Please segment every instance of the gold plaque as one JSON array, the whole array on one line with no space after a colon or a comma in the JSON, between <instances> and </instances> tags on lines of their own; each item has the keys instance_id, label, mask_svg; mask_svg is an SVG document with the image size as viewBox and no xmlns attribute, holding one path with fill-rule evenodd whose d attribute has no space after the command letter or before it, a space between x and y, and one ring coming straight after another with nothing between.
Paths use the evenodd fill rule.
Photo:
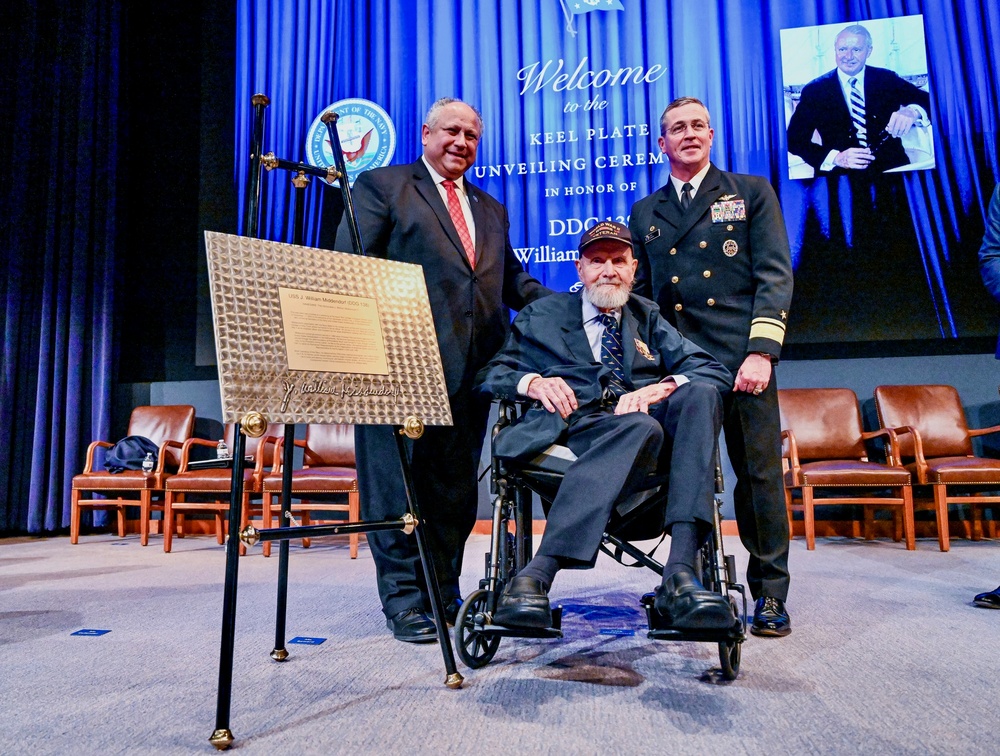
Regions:
<instances>
[{"instance_id":1,"label":"gold plaque","mask_svg":"<svg viewBox=\"0 0 1000 756\"><path fill-rule=\"evenodd\" d=\"M206 244L224 421L239 422L247 412L260 412L272 423L334 423L404 425L412 416L429 425L452 425L452 420L437 341L422 269L416 265L206 231Z\"/></svg>"}]
</instances>

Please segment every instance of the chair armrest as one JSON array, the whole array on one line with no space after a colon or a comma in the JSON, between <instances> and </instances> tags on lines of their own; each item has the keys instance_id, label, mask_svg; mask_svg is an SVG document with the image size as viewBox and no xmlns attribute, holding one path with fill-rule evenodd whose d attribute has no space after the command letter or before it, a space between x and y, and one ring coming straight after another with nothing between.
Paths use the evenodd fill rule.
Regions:
<instances>
[{"instance_id":1,"label":"chair armrest","mask_svg":"<svg viewBox=\"0 0 1000 756\"><path fill-rule=\"evenodd\" d=\"M114 445L110 442L97 440L88 445L85 467L83 472L86 473L93 472L93 461L94 453L97 448L110 448Z\"/></svg>"},{"instance_id":2,"label":"chair armrest","mask_svg":"<svg viewBox=\"0 0 1000 756\"><path fill-rule=\"evenodd\" d=\"M279 437L275 436L264 436L259 440L256 451L255 460L254 476L259 477L264 473L265 467L273 467L274 459L270 466L264 464L264 460L266 456L267 446L270 445L273 447L280 443Z\"/></svg>"},{"instance_id":3,"label":"chair armrest","mask_svg":"<svg viewBox=\"0 0 1000 756\"><path fill-rule=\"evenodd\" d=\"M794 483L800 483L801 465L798 454L796 438L793 431L789 429L781 431L782 449L782 457L788 461L789 468L792 473Z\"/></svg>"},{"instance_id":4,"label":"chair armrest","mask_svg":"<svg viewBox=\"0 0 1000 756\"><path fill-rule=\"evenodd\" d=\"M975 437L1000 432L1000 425L997 425L986 428L980 429L969 429L969 437Z\"/></svg>"},{"instance_id":5,"label":"chair armrest","mask_svg":"<svg viewBox=\"0 0 1000 756\"><path fill-rule=\"evenodd\" d=\"M281 472L283 467L283 460L284 436L277 439L274 445L274 451L271 469L273 473ZM294 445L304 449L306 448L305 439L294 439Z\"/></svg>"},{"instance_id":6,"label":"chair armrest","mask_svg":"<svg viewBox=\"0 0 1000 756\"><path fill-rule=\"evenodd\" d=\"M218 442L197 438L189 438L182 443L181 450L181 461L177 472L185 472L188 468L190 451L193 446L216 447ZM164 446L168 444L174 445L178 442L169 441Z\"/></svg>"},{"instance_id":7,"label":"chair armrest","mask_svg":"<svg viewBox=\"0 0 1000 756\"><path fill-rule=\"evenodd\" d=\"M161 445L158 457L158 463L155 471L158 475L162 475L165 471L165 465L167 456L166 451L169 448L174 448L181 449L183 454L184 443L170 439L168 439Z\"/></svg>"},{"instance_id":8,"label":"chair armrest","mask_svg":"<svg viewBox=\"0 0 1000 756\"><path fill-rule=\"evenodd\" d=\"M900 452L897 434L896 430L891 428L881 428L870 432L862 432L862 439L866 441L882 437L888 438L888 442L883 441L883 449L886 459L886 465L894 467L902 464L902 458Z\"/></svg>"},{"instance_id":9,"label":"chair armrest","mask_svg":"<svg viewBox=\"0 0 1000 756\"><path fill-rule=\"evenodd\" d=\"M911 426L900 426L893 429L897 436L902 436L908 434L912 435L914 442L914 455L917 468L917 482L921 484L926 484L926 477L927 465L922 446L922 441L918 430ZM900 464L902 464L902 459L900 456Z\"/></svg>"}]
</instances>

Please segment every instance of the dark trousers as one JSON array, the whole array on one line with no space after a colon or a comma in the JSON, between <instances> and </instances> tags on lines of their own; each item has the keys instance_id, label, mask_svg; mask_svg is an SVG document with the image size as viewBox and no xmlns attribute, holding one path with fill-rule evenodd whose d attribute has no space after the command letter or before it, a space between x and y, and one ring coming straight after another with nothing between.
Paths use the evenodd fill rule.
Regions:
<instances>
[{"instance_id":1,"label":"dark trousers","mask_svg":"<svg viewBox=\"0 0 1000 756\"><path fill-rule=\"evenodd\" d=\"M423 531L434 560L444 604L460 596L459 581L465 544L476 521L478 506L477 473L489 411L489 401L473 397L471 391L464 391L450 398L454 426L427 426L421 439L405 441ZM396 519L406 511L406 496L400 469L394 428L389 426L355 426L355 440L362 519L367 520ZM367 538L376 567L378 590L384 613L388 618L407 609L430 610L429 598L415 536L395 530L368 533Z\"/></svg>"},{"instance_id":2,"label":"dark trousers","mask_svg":"<svg viewBox=\"0 0 1000 756\"><path fill-rule=\"evenodd\" d=\"M546 527L537 554L557 558L563 567L591 567L595 562L602 536L616 502L661 465L669 464L670 473L668 499L664 520L666 532L677 522L693 522L704 533L711 529L715 448L722 421L722 401L717 389L706 384L688 383L675 390L668 399L653 407L650 414L633 413L617 416L611 411L595 412L577 419L570 425L564 442L578 457L568 470L547 515Z\"/></svg>"},{"instance_id":3,"label":"dark trousers","mask_svg":"<svg viewBox=\"0 0 1000 756\"><path fill-rule=\"evenodd\" d=\"M780 427L776 380L773 374L768 386L759 396L741 392L729 394L725 403L724 433L729 457L737 479L734 491L734 507L741 540L750 555L747 571L747 583L753 597L767 596L784 601L787 597L789 582L788 562L789 546L789 533L782 478Z\"/></svg>"}]
</instances>

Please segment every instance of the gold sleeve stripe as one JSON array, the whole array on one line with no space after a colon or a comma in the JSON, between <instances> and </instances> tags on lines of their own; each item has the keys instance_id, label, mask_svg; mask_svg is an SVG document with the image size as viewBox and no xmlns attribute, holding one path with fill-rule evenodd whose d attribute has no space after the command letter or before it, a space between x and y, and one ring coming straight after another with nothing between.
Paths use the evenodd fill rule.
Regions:
<instances>
[{"instance_id":1,"label":"gold sleeve stripe","mask_svg":"<svg viewBox=\"0 0 1000 756\"><path fill-rule=\"evenodd\" d=\"M783 344L785 329L782 324L766 319L761 318L754 321L751 326L749 337L751 340L757 338L764 338L774 341L779 344Z\"/></svg>"},{"instance_id":2,"label":"gold sleeve stripe","mask_svg":"<svg viewBox=\"0 0 1000 756\"><path fill-rule=\"evenodd\" d=\"M782 331L784 331L786 327L784 322L781 320L763 317L757 317L752 320L752 325L760 323L770 324L781 328Z\"/></svg>"}]
</instances>

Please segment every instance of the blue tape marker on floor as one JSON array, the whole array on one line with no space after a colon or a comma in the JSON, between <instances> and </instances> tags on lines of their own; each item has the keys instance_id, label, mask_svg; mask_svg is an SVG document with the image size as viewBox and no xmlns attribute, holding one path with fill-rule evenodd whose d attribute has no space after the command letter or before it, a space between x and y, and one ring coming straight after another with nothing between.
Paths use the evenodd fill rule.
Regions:
<instances>
[{"instance_id":1,"label":"blue tape marker on floor","mask_svg":"<svg viewBox=\"0 0 1000 756\"><path fill-rule=\"evenodd\" d=\"M624 637L635 636L635 630L631 629L601 628L600 633L601 635L620 636Z\"/></svg>"},{"instance_id":2,"label":"blue tape marker on floor","mask_svg":"<svg viewBox=\"0 0 1000 756\"><path fill-rule=\"evenodd\" d=\"M81 629L77 631L70 634L73 636L101 636L111 632L110 630L102 629Z\"/></svg>"},{"instance_id":3,"label":"blue tape marker on floor","mask_svg":"<svg viewBox=\"0 0 1000 756\"><path fill-rule=\"evenodd\" d=\"M126 541L115 541L110 544L113 546L127 546L130 544Z\"/></svg>"},{"instance_id":4,"label":"blue tape marker on floor","mask_svg":"<svg viewBox=\"0 0 1000 756\"><path fill-rule=\"evenodd\" d=\"M325 642L326 638L312 637L299 636L288 641L289 644L310 645L319 645Z\"/></svg>"}]
</instances>

